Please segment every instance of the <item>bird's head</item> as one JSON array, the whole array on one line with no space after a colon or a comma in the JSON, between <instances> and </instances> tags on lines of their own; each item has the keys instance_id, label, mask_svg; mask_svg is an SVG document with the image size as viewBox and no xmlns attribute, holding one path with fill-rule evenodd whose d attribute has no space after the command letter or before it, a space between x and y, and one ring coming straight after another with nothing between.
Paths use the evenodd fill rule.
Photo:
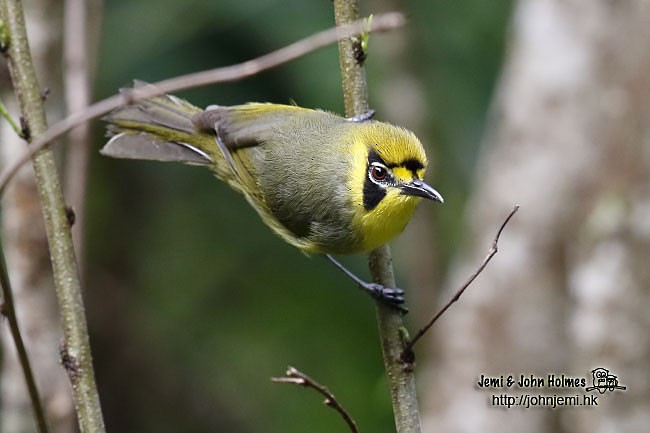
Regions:
<instances>
[{"instance_id":1,"label":"bird's head","mask_svg":"<svg viewBox=\"0 0 650 433\"><path fill-rule=\"evenodd\" d=\"M411 131L380 122L368 122L360 124L352 136L352 174L347 187L352 194L355 215L352 223L361 232L364 239L364 250L371 250L387 242L402 231L410 219L417 203L423 198L443 203L443 197L423 180L428 162L423 146Z\"/></svg>"}]
</instances>

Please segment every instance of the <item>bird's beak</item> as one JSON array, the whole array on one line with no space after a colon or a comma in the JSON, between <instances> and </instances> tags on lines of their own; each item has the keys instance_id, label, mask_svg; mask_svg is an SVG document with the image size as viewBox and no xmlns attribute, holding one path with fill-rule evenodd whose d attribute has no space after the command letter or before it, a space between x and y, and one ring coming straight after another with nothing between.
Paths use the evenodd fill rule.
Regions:
<instances>
[{"instance_id":1,"label":"bird's beak","mask_svg":"<svg viewBox=\"0 0 650 433\"><path fill-rule=\"evenodd\" d=\"M402 194L420 197L427 199L444 203L444 200L441 194L436 190L423 181L419 179L415 179L408 183L403 184L399 186Z\"/></svg>"}]
</instances>

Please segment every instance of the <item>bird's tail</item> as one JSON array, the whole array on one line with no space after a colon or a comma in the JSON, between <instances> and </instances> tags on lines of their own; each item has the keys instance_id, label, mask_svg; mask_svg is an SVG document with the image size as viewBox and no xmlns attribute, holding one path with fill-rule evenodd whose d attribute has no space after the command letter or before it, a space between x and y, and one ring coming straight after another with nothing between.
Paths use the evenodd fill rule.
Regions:
<instances>
[{"instance_id":1,"label":"bird's tail","mask_svg":"<svg viewBox=\"0 0 650 433\"><path fill-rule=\"evenodd\" d=\"M108 134L111 138L100 151L103 155L118 158L184 162L184 163L210 165L214 161L216 146L214 135L196 127L191 116L204 111L186 101L171 95L160 95L118 108L103 118L108 124ZM149 85L136 82L136 89Z\"/></svg>"}]
</instances>

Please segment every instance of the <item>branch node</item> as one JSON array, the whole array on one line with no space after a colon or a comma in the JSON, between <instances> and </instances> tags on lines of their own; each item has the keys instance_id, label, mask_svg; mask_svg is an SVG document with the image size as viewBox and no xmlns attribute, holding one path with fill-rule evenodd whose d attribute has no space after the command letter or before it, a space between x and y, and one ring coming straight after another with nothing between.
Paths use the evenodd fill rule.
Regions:
<instances>
[{"instance_id":1,"label":"branch node","mask_svg":"<svg viewBox=\"0 0 650 433\"><path fill-rule=\"evenodd\" d=\"M40 92L40 96L42 101L46 101L48 98L51 92L51 89L49 88L45 88Z\"/></svg>"},{"instance_id":2,"label":"branch node","mask_svg":"<svg viewBox=\"0 0 650 433\"><path fill-rule=\"evenodd\" d=\"M399 329L399 335L403 350L397 360L397 361L401 366L403 371L408 372L413 372L415 368L415 352L407 347L410 342L410 337L407 329L403 325Z\"/></svg>"},{"instance_id":3,"label":"branch node","mask_svg":"<svg viewBox=\"0 0 650 433\"><path fill-rule=\"evenodd\" d=\"M352 52L357 66L362 67L367 59L368 53L369 37L372 27L373 15L370 15L365 21L366 30L362 33L357 36L351 37L352 43Z\"/></svg>"},{"instance_id":4,"label":"branch node","mask_svg":"<svg viewBox=\"0 0 650 433\"><path fill-rule=\"evenodd\" d=\"M25 117L21 116L19 117L20 127L20 137L29 142L31 139L31 131L28 123Z\"/></svg>"},{"instance_id":5,"label":"branch node","mask_svg":"<svg viewBox=\"0 0 650 433\"><path fill-rule=\"evenodd\" d=\"M364 42L362 37L353 37L352 40L352 48L355 61L358 66L362 66L367 58L367 52L364 46Z\"/></svg>"},{"instance_id":6,"label":"branch node","mask_svg":"<svg viewBox=\"0 0 650 433\"><path fill-rule=\"evenodd\" d=\"M59 349L60 356L60 360L61 364L67 373L73 385L76 383L79 378L80 374L80 364L77 357L75 355L71 354L66 343L62 342Z\"/></svg>"},{"instance_id":7,"label":"branch node","mask_svg":"<svg viewBox=\"0 0 650 433\"><path fill-rule=\"evenodd\" d=\"M66 206L65 209L66 216L68 223L70 227L74 226L74 225L76 221L76 215L74 209L70 206Z\"/></svg>"}]
</instances>

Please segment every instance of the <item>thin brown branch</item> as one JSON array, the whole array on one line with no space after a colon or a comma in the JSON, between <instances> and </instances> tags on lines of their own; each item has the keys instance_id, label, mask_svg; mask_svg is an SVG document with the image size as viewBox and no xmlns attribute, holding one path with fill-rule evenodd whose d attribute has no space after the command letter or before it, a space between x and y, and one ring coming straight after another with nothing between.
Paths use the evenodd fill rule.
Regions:
<instances>
[{"instance_id":1,"label":"thin brown branch","mask_svg":"<svg viewBox=\"0 0 650 433\"><path fill-rule=\"evenodd\" d=\"M19 363L23 371L30 400L32 407L37 428L39 433L48 433L49 430L47 424L44 411L30 361L24 344L15 310L15 304L13 295L13 291L7 271L3 247L0 241L0 281L3 297L0 311L7 319L11 334L15 345Z\"/></svg>"},{"instance_id":2,"label":"thin brown branch","mask_svg":"<svg viewBox=\"0 0 650 433\"><path fill-rule=\"evenodd\" d=\"M483 271L494 256L498 251L498 241L503 231L508 223L521 206L515 205L513 209L500 226L488 252L482 263L480 265L459 288L454 295L432 318L424 327L420 329L414 337L408 343L404 348L400 357L403 360L413 359L412 350L415 344L451 306L453 303L457 302L464 292Z\"/></svg>"},{"instance_id":3,"label":"thin brown branch","mask_svg":"<svg viewBox=\"0 0 650 433\"><path fill-rule=\"evenodd\" d=\"M346 410L336 399L334 395L330 392L328 388L322 385L307 375L301 372L293 367L289 366L286 372L286 377L272 378L271 380L276 383L288 383L310 388L315 390L325 397L324 404L338 412L348 426L352 433L359 433L355 422Z\"/></svg>"},{"instance_id":4,"label":"thin brown branch","mask_svg":"<svg viewBox=\"0 0 650 433\"><path fill-rule=\"evenodd\" d=\"M397 12L375 15L370 26L365 20L360 20L348 25L323 31L293 43L276 51L242 63L186 75L166 80L106 98L79 112L74 113L52 126L29 145L26 153L7 167L0 175L0 196L4 191L7 184L21 166L25 164L36 152L75 127L108 113L122 105L131 103L165 93L170 93L206 85L239 80L283 64L338 41L366 31L381 32L392 30L404 25L405 19L403 14Z\"/></svg>"}]
</instances>

